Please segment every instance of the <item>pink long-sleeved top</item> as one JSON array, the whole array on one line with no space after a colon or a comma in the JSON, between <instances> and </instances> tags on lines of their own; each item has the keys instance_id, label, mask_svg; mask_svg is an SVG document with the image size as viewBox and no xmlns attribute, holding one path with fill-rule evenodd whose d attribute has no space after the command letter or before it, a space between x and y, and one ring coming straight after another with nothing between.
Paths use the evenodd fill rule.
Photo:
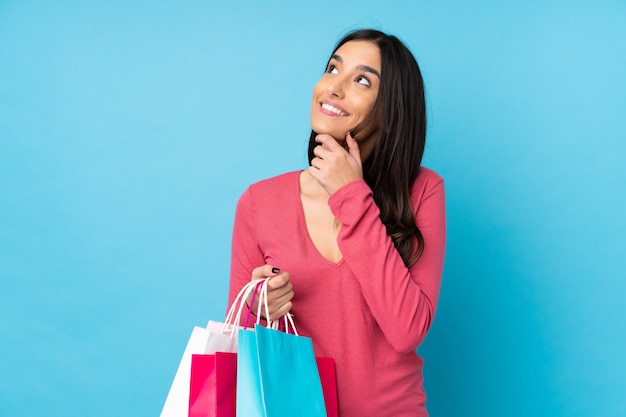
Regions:
<instances>
[{"instance_id":1,"label":"pink long-sleeved top","mask_svg":"<svg viewBox=\"0 0 626 417\"><path fill-rule=\"evenodd\" d=\"M409 193L416 220L425 242L424 252L416 264L408 269L386 233L370 189L364 180L351 182L338 190L330 198L328 204L341 225L337 242L343 257L337 264L325 259L312 243L306 227L300 195L299 172L292 172L253 184L242 195L237 206L233 233L229 305L249 278L254 268L268 263L290 273L294 291L292 311L299 333L312 338L316 356L329 356L335 358L339 408L341 417L427 416L422 373L423 360L416 354L416 349L423 340L433 321L440 288L445 250L445 204L443 179L433 171L422 167Z\"/></svg>"}]
</instances>

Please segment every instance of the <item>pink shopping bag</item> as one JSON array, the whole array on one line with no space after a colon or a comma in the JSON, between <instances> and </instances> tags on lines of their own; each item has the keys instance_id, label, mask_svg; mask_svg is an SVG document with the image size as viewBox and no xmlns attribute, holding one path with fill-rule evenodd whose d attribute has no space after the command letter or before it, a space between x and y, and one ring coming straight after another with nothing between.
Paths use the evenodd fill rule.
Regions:
<instances>
[{"instance_id":1,"label":"pink shopping bag","mask_svg":"<svg viewBox=\"0 0 626 417\"><path fill-rule=\"evenodd\" d=\"M338 417L338 407L335 370L334 359L327 357L316 357L317 364L321 382L325 405L327 417Z\"/></svg>"},{"instance_id":2,"label":"pink shopping bag","mask_svg":"<svg viewBox=\"0 0 626 417\"><path fill-rule=\"evenodd\" d=\"M188 417L235 417L236 391L237 357L236 353L220 352L213 354L196 354L192 355Z\"/></svg>"}]
</instances>

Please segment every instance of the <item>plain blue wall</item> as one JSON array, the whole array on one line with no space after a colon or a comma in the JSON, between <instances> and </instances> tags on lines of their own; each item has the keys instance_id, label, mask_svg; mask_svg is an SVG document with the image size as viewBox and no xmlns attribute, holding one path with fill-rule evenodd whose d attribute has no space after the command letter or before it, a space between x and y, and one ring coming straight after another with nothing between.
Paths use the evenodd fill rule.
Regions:
<instances>
[{"instance_id":1,"label":"plain blue wall","mask_svg":"<svg viewBox=\"0 0 626 417\"><path fill-rule=\"evenodd\" d=\"M344 1L295 2L127 1L112 2L0 0L0 416L158 416L191 327L224 316L228 278L230 234L236 199L250 182L305 166L310 94L334 42L348 30L369 25L399 35L417 55L427 84L430 122L425 164L443 174L447 185L449 241L440 305L432 331L420 350L426 360L426 384L432 416L626 416L626 325L624 256L626 229L626 121L626 4L619 0L586 2Z\"/></svg>"}]
</instances>

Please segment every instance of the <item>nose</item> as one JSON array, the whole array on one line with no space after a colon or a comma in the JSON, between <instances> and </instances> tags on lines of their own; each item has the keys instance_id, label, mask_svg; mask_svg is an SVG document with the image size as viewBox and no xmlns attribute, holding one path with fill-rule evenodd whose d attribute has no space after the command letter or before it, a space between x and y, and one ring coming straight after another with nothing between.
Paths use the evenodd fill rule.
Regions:
<instances>
[{"instance_id":1,"label":"nose","mask_svg":"<svg viewBox=\"0 0 626 417\"><path fill-rule=\"evenodd\" d=\"M340 77L334 77L334 78L330 80L327 86L327 91L328 95L332 97L343 98L344 94L343 81Z\"/></svg>"}]
</instances>

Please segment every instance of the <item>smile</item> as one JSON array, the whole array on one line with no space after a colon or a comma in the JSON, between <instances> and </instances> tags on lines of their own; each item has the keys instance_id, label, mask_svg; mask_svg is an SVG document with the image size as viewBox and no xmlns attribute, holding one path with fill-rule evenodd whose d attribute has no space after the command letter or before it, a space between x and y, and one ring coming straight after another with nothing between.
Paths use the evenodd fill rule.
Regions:
<instances>
[{"instance_id":1,"label":"smile","mask_svg":"<svg viewBox=\"0 0 626 417\"><path fill-rule=\"evenodd\" d=\"M327 103L321 103L321 108L325 110L333 113L339 116L348 116L348 113L347 113L342 110Z\"/></svg>"}]
</instances>

